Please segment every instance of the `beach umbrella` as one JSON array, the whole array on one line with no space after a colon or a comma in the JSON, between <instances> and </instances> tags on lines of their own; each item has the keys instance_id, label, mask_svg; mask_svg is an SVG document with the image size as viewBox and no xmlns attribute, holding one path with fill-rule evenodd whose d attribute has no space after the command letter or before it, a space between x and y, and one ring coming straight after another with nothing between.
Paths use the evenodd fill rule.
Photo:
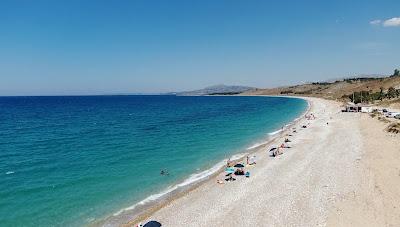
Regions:
<instances>
[{"instance_id":1,"label":"beach umbrella","mask_svg":"<svg viewBox=\"0 0 400 227\"><path fill-rule=\"evenodd\" d=\"M238 163L239 164L234 165L234 167L239 168L241 168L246 167L242 164Z\"/></svg>"},{"instance_id":2,"label":"beach umbrella","mask_svg":"<svg viewBox=\"0 0 400 227\"><path fill-rule=\"evenodd\" d=\"M161 223L160 223L156 221L150 221L146 223L143 227L161 227L162 226Z\"/></svg>"},{"instance_id":3,"label":"beach umbrella","mask_svg":"<svg viewBox=\"0 0 400 227\"><path fill-rule=\"evenodd\" d=\"M225 170L226 173L234 173L235 171L235 169L231 167L227 168Z\"/></svg>"}]
</instances>

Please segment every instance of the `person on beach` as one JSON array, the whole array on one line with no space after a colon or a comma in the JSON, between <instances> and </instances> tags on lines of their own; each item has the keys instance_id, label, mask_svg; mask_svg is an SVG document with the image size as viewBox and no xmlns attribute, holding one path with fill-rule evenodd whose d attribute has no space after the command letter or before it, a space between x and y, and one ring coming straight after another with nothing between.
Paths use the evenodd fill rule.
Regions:
<instances>
[{"instance_id":1,"label":"person on beach","mask_svg":"<svg viewBox=\"0 0 400 227\"><path fill-rule=\"evenodd\" d=\"M269 150L270 154L270 156L275 157L276 156L276 152L277 148L275 147L274 147Z\"/></svg>"},{"instance_id":2,"label":"person on beach","mask_svg":"<svg viewBox=\"0 0 400 227\"><path fill-rule=\"evenodd\" d=\"M227 168L231 167L231 164L230 157L227 161Z\"/></svg>"},{"instance_id":3,"label":"person on beach","mask_svg":"<svg viewBox=\"0 0 400 227\"><path fill-rule=\"evenodd\" d=\"M276 150L275 156L277 156L282 154L284 153L280 150L282 150L281 147L278 147Z\"/></svg>"},{"instance_id":4,"label":"person on beach","mask_svg":"<svg viewBox=\"0 0 400 227\"><path fill-rule=\"evenodd\" d=\"M247 156L247 165L252 165L256 164L255 159L256 156L252 156L252 157Z\"/></svg>"},{"instance_id":5,"label":"person on beach","mask_svg":"<svg viewBox=\"0 0 400 227\"><path fill-rule=\"evenodd\" d=\"M233 178L231 173L230 175L229 173L229 177L224 180L227 181L235 181L236 179L237 178Z\"/></svg>"},{"instance_id":6,"label":"person on beach","mask_svg":"<svg viewBox=\"0 0 400 227\"><path fill-rule=\"evenodd\" d=\"M239 169L239 167L235 172L234 174L237 175L244 175L245 173L243 169Z\"/></svg>"}]
</instances>

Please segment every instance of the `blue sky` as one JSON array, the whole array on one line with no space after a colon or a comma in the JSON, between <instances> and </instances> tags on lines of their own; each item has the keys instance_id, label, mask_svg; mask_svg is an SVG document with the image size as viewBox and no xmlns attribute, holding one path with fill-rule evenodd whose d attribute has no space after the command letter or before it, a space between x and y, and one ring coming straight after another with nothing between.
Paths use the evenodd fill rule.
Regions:
<instances>
[{"instance_id":1,"label":"blue sky","mask_svg":"<svg viewBox=\"0 0 400 227\"><path fill-rule=\"evenodd\" d=\"M53 95L100 94L134 92L159 92L188 90L221 83L265 87L295 84L310 81L318 81L358 74L389 74L396 68L400 68L400 1L347 1L245 1L241 0L163 1L144 0L128 1L43 1L1 0L0 5L0 95Z\"/></svg>"}]
</instances>

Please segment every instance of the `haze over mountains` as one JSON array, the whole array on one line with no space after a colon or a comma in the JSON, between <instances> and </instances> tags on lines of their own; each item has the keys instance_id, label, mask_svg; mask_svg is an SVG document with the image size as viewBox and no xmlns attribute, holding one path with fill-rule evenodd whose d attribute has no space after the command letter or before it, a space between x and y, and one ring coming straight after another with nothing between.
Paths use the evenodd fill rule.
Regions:
<instances>
[{"instance_id":1,"label":"haze over mountains","mask_svg":"<svg viewBox=\"0 0 400 227\"><path fill-rule=\"evenodd\" d=\"M241 86L235 86L223 85L224 84L220 85L210 86L202 89L190 91L180 92L173 93L182 96L192 96L211 95L230 95L237 94L249 91L255 90L257 89L253 87Z\"/></svg>"}]
</instances>

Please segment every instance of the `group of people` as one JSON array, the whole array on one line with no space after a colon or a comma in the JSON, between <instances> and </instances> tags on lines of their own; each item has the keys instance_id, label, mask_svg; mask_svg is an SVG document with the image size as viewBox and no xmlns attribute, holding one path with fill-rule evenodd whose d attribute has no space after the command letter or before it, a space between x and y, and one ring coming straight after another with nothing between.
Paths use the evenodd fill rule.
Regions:
<instances>
[{"instance_id":1,"label":"group of people","mask_svg":"<svg viewBox=\"0 0 400 227\"><path fill-rule=\"evenodd\" d=\"M251 177L250 176L250 172L245 170L245 166L244 164L235 162L228 159L227 162L226 166L226 170L224 170L228 173L225 176L225 181L229 182L230 181L234 181L237 179L232 176L244 176L247 178ZM256 156L247 156L246 159L246 166L249 166L257 164L256 163L256 159L255 161ZM222 184L226 183L224 181L219 179L217 182L218 184Z\"/></svg>"},{"instance_id":2,"label":"group of people","mask_svg":"<svg viewBox=\"0 0 400 227\"><path fill-rule=\"evenodd\" d=\"M288 137L294 136L291 134L287 134L286 133L284 142L279 146L273 148L269 150L271 153L271 157L275 157L282 154L284 149L292 148L287 144L291 142L292 142ZM237 180L231 175L246 175L246 178L247 177L251 176L249 172L245 172L243 168L237 168L233 173L229 173L225 176L228 177L225 181L232 181ZM256 164L255 160L255 156L247 156L246 160L246 164L248 165L252 165ZM309 115L305 115L306 120L315 120L316 118L314 114L310 113ZM236 164L229 159L228 159L226 167L228 168L232 168ZM297 131L296 127L293 127L291 133L297 133ZM225 182L221 180L217 180L217 183L222 184L226 183ZM308 123L308 125L302 125L301 128L307 128L307 126L311 124ZM283 131L284 127L283 129L282 127L282 133Z\"/></svg>"},{"instance_id":3,"label":"group of people","mask_svg":"<svg viewBox=\"0 0 400 227\"><path fill-rule=\"evenodd\" d=\"M275 157L279 155L283 154L283 149L288 148L292 148L286 144L291 142L291 141L288 137L293 136L290 134L286 134L287 137L285 138L284 143L283 142L280 146L270 149L271 155L273 157ZM315 120L316 118L314 114L312 113L308 114L310 115L305 115L305 118L308 120ZM305 129L311 124L309 123L306 125L302 125L301 128ZM297 133L297 130L295 126L293 129L292 127L292 133Z\"/></svg>"},{"instance_id":4,"label":"group of people","mask_svg":"<svg viewBox=\"0 0 400 227\"><path fill-rule=\"evenodd\" d=\"M308 114L310 115L305 115L305 118L308 120L315 120L316 118L314 114L312 113Z\"/></svg>"},{"instance_id":5,"label":"group of people","mask_svg":"<svg viewBox=\"0 0 400 227\"><path fill-rule=\"evenodd\" d=\"M279 155L283 154L283 149L290 148L292 148L287 144L291 142L292 141L288 138L286 138L293 135L289 134L286 134L287 137L286 137L284 141L280 146L272 148L271 150L270 148L271 156L274 157L275 157ZM293 131L291 132L295 133L297 132L295 127L294 129L293 127Z\"/></svg>"},{"instance_id":6,"label":"group of people","mask_svg":"<svg viewBox=\"0 0 400 227\"><path fill-rule=\"evenodd\" d=\"M246 159L246 165L255 165L256 163L256 156L254 155L252 156L247 156ZM228 158L226 166L227 168L232 167L236 164L237 164L236 162L232 161L229 159Z\"/></svg>"}]
</instances>

